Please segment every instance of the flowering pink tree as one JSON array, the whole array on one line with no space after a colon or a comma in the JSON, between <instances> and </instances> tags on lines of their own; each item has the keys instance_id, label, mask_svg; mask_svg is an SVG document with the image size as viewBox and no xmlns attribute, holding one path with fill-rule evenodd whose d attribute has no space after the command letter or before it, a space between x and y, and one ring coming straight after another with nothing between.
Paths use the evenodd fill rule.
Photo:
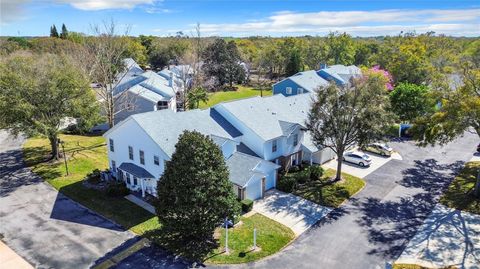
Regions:
<instances>
[{"instance_id":1,"label":"flowering pink tree","mask_svg":"<svg viewBox=\"0 0 480 269\"><path fill-rule=\"evenodd\" d=\"M381 69L379 65L376 65L371 68L363 70L363 74L366 76L378 76L382 78L385 82L385 87L388 91L392 91L394 89L393 82L393 78L392 76L387 70Z\"/></svg>"}]
</instances>

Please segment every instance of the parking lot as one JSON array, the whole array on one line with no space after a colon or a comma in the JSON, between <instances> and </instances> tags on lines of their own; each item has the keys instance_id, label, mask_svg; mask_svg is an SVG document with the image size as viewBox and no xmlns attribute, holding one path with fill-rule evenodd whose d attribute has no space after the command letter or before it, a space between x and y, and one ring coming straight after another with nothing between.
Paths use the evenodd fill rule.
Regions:
<instances>
[{"instance_id":1,"label":"parking lot","mask_svg":"<svg viewBox=\"0 0 480 269\"><path fill-rule=\"evenodd\" d=\"M343 162L342 168L342 172L361 178L365 177L388 162L393 159L402 160L402 158L398 152L394 152L391 157L387 157L378 155L373 153L367 152L367 154L371 157L372 161L371 165L368 167L362 167L356 164L351 163L347 162ZM337 159L334 159L322 165L324 168L328 168L336 170L337 168Z\"/></svg>"}]
</instances>

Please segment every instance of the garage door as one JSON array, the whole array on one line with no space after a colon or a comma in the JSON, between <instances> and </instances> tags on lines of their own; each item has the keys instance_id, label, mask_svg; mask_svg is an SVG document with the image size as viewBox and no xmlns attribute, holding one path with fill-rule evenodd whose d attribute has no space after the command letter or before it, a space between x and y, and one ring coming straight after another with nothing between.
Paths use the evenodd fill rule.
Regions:
<instances>
[{"instance_id":1,"label":"garage door","mask_svg":"<svg viewBox=\"0 0 480 269\"><path fill-rule=\"evenodd\" d=\"M326 162L335 158L335 154L330 148L326 148L324 149L314 153L312 158L313 162L318 164L322 164Z\"/></svg>"},{"instance_id":2,"label":"garage door","mask_svg":"<svg viewBox=\"0 0 480 269\"><path fill-rule=\"evenodd\" d=\"M268 190L274 188L275 188L276 178L276 170L272 170L266 177L266 190Z\"/></svg>"},{"instance_id":3,"label":"garage door","mask_svg":"<svg viewBox=\"0 0 480 269\"><path fill-rule=\"evenodd\" d=\"M246 188L246 196L245 196L247 199L254 200L262 198L262 193L261 178L253 178L249 183L247 187Z\"/></svg>"}]
</instances>

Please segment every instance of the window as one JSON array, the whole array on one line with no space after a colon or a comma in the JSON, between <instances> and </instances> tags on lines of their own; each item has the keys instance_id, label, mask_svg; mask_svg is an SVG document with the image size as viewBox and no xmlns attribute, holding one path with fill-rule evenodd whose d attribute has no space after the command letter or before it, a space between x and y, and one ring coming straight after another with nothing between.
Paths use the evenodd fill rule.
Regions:
<instances>
[{"instance_id":1,"label":"window","mask_svg":"<svg viewBox=\"0 0 480 269\"><path fill-rule=\"evenodd\" d=\"M158 101L157 104L157 109L159 110L168 109L169 107L168 101Z\"/></svg>"},{"instance_id":2,"label":"window","mask_svg":"<svg viewBox=\"0 0 480 269\"><path fill-rule=\"evenodd\" d=\"M127 184L131 184L131 180L130 175L129 173L126 173L126 180Z\"/></svg>"},{"instance_id":3,"label":"window","mask_svg":"<svg viewBox=\"0 0 480 269\"><path fill-rule=\"evenodd\" d=\"M116 170L116 163L113 159L111 162L112 168L112 172L114 172L115 174Z\"/></svg>"},{"instance_id":4,"label":"window","mask_svg":"<svg viewBox=\"0 0 480 269\"><path fill-rule=\"evenodd\" d=\"M154 156L154 164L158 166L159 164L159 157L155 155Z\"/></svg>"},{"instance_id":5,"label":"window","mask_svg":"<svg viewBox=\"0 0 480 269\"><path fill-rule=\"evenodd\" d=\"M293 145L296 146L298 145L298 134L295 134L293 138Z\"/></svg>"},{"instance_id":6,"label":"window","mask_svg":"<svg viewBox=\"0 0 480 269\"><path fill-rule=\"evenodd\" d=\"M137 177L134 176L133 179L133 185L137 185L138 184Z\"/></svg>"},{"instance_id":7,"label":"window","mask_svg":"<svg viewBox=\"0 0 480 269\"><path fill-rule=\"evenodd\" d=\"M274 140L272 142L272 152L276 152L277 150L277 142L278 141Z\"/></svg>"},{"instance_id":8,"label":"window","mask_svg":"<svg viewBox=\"0 0 480 269\"><path fill-rule=\"evenodd\" d=\"M129 159L132 160L134 160L133 147L129 146L128 147L129 155Z\"/></svg>"},{"instance_id":9,"label":"window","mask_svg":"<svg viewBox=\"0 0 480 269\"><path fill-rule=\"evenodd\" d=\"M145 164L144 155L144 151L140 150L139 151L140 162L143 166Z\"/></svg>"},{"instance_id":10,"label":"window","mask_svg":"<svg viewBox=\"0 0 480 269\"><path fill-rule=\"evenodd\" d=\"M114 152L114 143L113 139L109 139L109 147L111 152Z\"/></svg>"},{"instance_id":11,"label":"window","mask_svg":"<svg viewBox=\"0 0 480 269\"><path fill-rule=\"evenodd\" d=\"M303 92L303 88L299 87L301 88L297 88L297 92L298 94L302 94Z\"/></svg>"},{"instance_id":12,"label":"window","mask_svg":"<svg viewBox=\"0 0 480 269\"><path fill-rule=\"evenodd\" d=\"M292 94L292 87L286 87L286 94Z\"/></svg>"}]
</instances>

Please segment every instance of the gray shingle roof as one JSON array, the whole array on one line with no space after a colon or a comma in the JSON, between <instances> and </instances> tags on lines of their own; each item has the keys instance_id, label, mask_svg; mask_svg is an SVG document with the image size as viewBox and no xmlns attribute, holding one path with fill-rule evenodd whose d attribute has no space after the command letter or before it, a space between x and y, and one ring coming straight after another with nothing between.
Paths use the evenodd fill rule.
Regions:
<instances>
[{"instance_id":1,"label":"gray shingle roof","mask_svg":"<svg viewBox=\"0 0 480 269\"><path fill-rule=\"evenodd\" d=\"M179 136L183 131L188 130L192 131L195 130L205 135L214 136L231 140L232 138L220 125L209 116L211 110L192 110L184 112L178 112L176 113L168 109L163 110L137 114L131 116L142 128L165 152L169 156L171 156L175 150L175 146L178 140ZM218 142L221 140L215 137L214 142Z\"/></svg>"},{"instance_id":2,"label":"gray shingle roof","mask_svg":"<svg viewBox=\"0 0 480 269\"><path fill-rule=\"evenodd\" d=\"M290 79L303 88L311 92L312 92L318 89L319 87L328 85L328 81L319 76L316 71L312 70L308 70L310 71L306 71L300 72L288 78Z\"/></svg>"},{"instance_id":3,"label":"gray shingle roof","mask_svg":"<svg viewBox=\"0 0 480 269\"><path fill-rule=\"evenodd\" d=\"M141 178L154 178L154 176L148 172L148 171L141 167L135 164L131 163L122 163L118 168L136 177Z\"/></svg>"},{"instance_id":4,"label":"gray shingle roof","mask_svg":"<svg viewBox=\"0 0 480 269\"><path fill-rule=\"evenodd\" d=\"M263 172L254 169L260 164L268 165L275 169L281 167L273 163L263 160L263 159L239 152L236 152L225 161L229 169L229 180L235 184L242 187L246 185L251 178L255 175L266 176Z\"/></svg>"}]
</instances>

